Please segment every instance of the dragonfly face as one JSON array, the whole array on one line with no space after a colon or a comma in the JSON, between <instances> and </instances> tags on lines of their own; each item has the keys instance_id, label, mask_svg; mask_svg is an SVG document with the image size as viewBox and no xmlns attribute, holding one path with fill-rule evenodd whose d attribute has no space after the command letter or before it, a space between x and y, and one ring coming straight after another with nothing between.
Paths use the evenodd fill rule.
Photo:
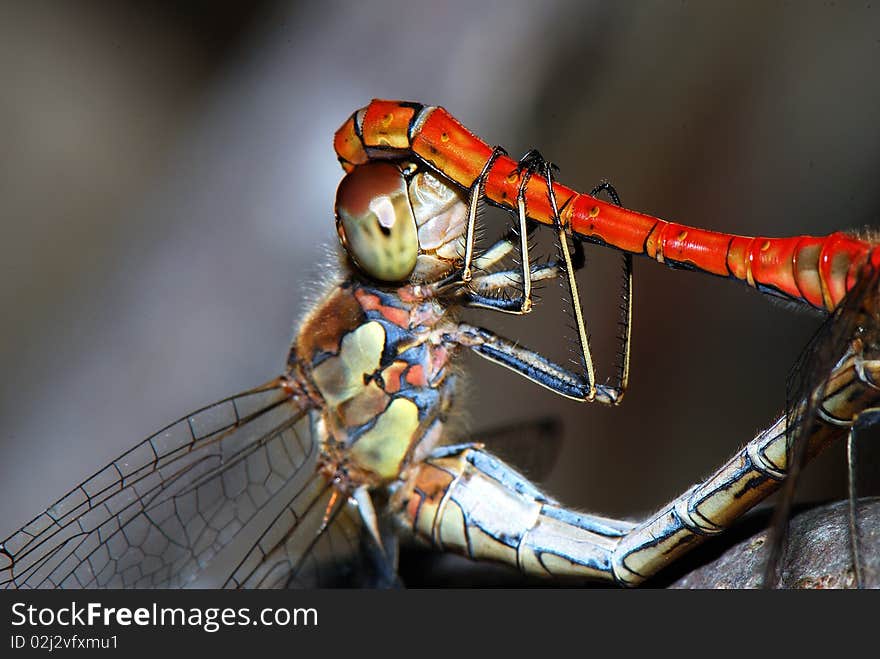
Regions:
<instances>
[{"instance_id":1,"label":"dragonfly face","mask_svg":"<svg viewBox=\"0 0 880 659\"><path fill-rule=\"evenodd\" d=\"M336 202L337 231L342 245L358 270L368 277L382 283L433 282L451 271L464 255L463 235L466 228L468 210L467 203L452 185L440 180L437 175L408 163L373 162L353 168L338 186Z\"/></svg>"}]
</instances>

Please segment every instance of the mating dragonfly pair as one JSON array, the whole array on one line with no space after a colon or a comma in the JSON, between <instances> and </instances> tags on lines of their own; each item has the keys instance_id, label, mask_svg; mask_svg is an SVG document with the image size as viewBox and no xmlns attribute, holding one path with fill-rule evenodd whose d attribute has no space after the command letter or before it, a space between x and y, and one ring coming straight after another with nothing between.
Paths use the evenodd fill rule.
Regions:
<instances>
[{"instance_id":1,"label":"mating dragonfly pair","mask_svg":"<svg viewBox=\"0 0 880 659\"><path fill-rule=\"evenodd\" d=\"M517 162L476 138L442 108L394 101L375 101L355 114L336 132L335 147L346 174L337 191L336 221L343 252L342 271L300 325L281 377L195 412L146 439L66 495L0 545L0 583L8 587L174 587L179 586L274 587L363 583L395 585L398 537L411 536L441 550L514 566L528 575L640 584L707 537L720 533L828 444L846 437L880 402L878 281L880 254L871 243L840 233L823 238L747 238L684 227L624 209L610 185L581 195L553 181L553 168L534 152ZM468 350L571 399L617 405L628 385L633 254L644 254L660 262L740 280L763 291L828 311L831 316L784 414L709 477L639 524L570 511L477 443L456 433L456 359ZM458 309L476 307L521 315L532 310L531 284L561 276L569 287L583 369L574 372L488 330L457 319ZM598 384L573 271L582 265L581 240L611 246L623 252L624 295L620 366L612 384ZM478 210L485 201L514 212L517 226L489 248L477 254ZM541 222L555 230L560 256L547 264L532 264L527 236ZM595 198L604 188L613 203Z\"/></svg>"}]
</instances>

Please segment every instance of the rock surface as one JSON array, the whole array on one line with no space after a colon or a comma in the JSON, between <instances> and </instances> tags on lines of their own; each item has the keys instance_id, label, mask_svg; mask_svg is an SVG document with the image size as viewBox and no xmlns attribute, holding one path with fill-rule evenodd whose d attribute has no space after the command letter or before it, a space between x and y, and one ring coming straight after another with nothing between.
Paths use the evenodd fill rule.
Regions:
<instances>
[{"instance_id":1,"label":"rock surface","mask_svg":"<svg viewBox=\"0 0 880 659\"><path fill-rule=\"evenodd\" d=\"M851 558L847 503L842 501L813 508L797 515L791 520L786 558L778 587L787 588L855 588L855 574ZM765 529L729 548L717 558L691 571L671 584L671 588L713 589L718 588L756 588L761 586L768 531ZM869 588L880 588L880 499L873 498L860 500L858 518L863 586Z\"/></svg>"}]
</instances>

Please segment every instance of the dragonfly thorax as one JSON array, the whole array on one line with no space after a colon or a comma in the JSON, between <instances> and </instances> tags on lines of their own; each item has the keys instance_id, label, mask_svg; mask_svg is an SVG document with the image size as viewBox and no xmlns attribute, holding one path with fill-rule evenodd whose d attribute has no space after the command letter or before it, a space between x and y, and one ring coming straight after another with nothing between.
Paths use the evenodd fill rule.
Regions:
<instances>
[{"instance_id":1,"label":"dragonfly thorax","mask_svg":"<svg viewBox=\"0 0 880 659\"><path fill-rule=\"evenodd\" d=\"M468 208L465 200L454 186L431 172L409 163L372 162L353 168L342 180L337 190L336 203L337 232L344 249L357 269L372 279L383 283L434 282L448 274L463 257Z\"/></svg>"},{"instance_id":2,"label":"dragonfly thorax","mask_svg":"<svg viewBox=\"0 0 880 659\"><path fill-rule=\"evenodd\" d=\"M412 285L390 292L349 278L327 296L303 321L293 353L296 367L321 400L322 415L314 430L322 447L322 473L330 480L339 481L347 491L360 485L377 486L395 481L414 458L431 450L441 440L454 389L454 379L450 366L454 350L443 337L453 330L444 308L433 300L421 299L411 294Z\"/></svg>"}]
</instances>

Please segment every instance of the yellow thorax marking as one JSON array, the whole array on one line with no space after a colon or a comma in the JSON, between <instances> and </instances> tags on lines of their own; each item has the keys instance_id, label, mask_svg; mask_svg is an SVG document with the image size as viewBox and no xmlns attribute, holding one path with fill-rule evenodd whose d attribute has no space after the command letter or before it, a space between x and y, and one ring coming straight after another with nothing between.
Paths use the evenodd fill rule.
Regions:
<instances>
[{"instance_id":1,"label":"yellow thorax marking","mask_svg":"<svg viewBox=\"0 0 880 659\"><path fill-rule=\"evenodd\" d=\"M385 341L385 331L379 322L371 321L359 327L343 337L338 355L330 357L313 369L312 378L329 406L335 407L361 393L365 387L364 376L371 374L378 370Z\"/></svg>"},{"instance_id":2,"label":"yellow thorax marking","mask_svg":"<svg viewBox=\"0 0 880 659\"><path fill-rule=\"evenodd\" d=\"M379 417L373 427L358 438L352 447L351 454L360 465L373 471L385 479L391 479L397 477L403 460L409 450L413 435L418 427L418 408L411 400L403 398L395 398Z\"/></svg>"}]
</instances>

